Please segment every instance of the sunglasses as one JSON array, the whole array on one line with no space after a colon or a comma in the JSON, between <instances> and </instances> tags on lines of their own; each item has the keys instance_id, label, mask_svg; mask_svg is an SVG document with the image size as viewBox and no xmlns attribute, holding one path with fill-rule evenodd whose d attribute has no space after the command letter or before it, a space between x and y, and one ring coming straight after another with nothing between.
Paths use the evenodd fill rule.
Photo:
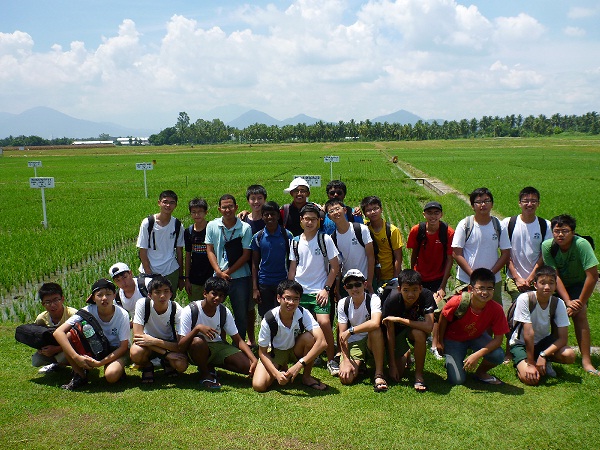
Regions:
<instances>
[{"instance_id":1,"label":"sunglasses","mask_svg":"<svg viewBox=\"0 0 600 450\"><path fill-rule=\"evenodd\" d=\"M355 282L353 283L346 283L345 286L348 289L358 288L364 285L360 282Z\"/></svg>"}]
</instances>

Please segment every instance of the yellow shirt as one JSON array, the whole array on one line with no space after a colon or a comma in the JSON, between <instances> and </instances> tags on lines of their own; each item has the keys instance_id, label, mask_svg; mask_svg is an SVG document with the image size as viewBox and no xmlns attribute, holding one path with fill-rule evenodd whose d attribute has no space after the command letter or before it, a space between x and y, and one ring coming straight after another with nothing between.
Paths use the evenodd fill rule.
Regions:
<instances>
[{"instance_id":1,"label":"yellow shirt","mask_svg":"<svg viewBox=\"0 0 600 450\"><path fill-rule=\"evenodd\" d=\"M35 319L35 324L49 327L58 326L62 325L65 321L73 315L77 313L77 309L70 307L64 306L63 314L58 324L54 324L51 319L49 312L45 311L37 316L36 321Z\"/></svg>"},{"instance_id":2,"label":"yellow shirt","mask_svg":"<svg viewBox=\"0 0 600 450\"><path fill-rule=\"evenodd\" d=\"M403 247L403 240L399 229L394 225L390 223L391 235L391 249L386 233L385 219L383 225L380 231L376 233L369 223L369 228L372 233L378 248L377 260L381 267L381 280L388 280L394 277L393 251Z\"/></svg>"}]
</instances>

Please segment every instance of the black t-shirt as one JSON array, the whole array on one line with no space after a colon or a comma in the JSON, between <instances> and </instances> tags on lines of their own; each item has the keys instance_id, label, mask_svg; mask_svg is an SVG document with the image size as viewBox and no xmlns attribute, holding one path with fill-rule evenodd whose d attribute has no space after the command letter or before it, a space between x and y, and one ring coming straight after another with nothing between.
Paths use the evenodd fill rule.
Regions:
<instances>
[{"instance_id":1,"label":"black t-shirt","mask_svg":"<svg viewBox=\"0 0 600 450\"><path fill-rule=\"evenodd\" d=\"M282 223L283 226L292 233L294 237L299 236L304 232L300 224L300 210L295 207L292 202L289 206L289 216L286 223ZM283 220L284 210L282 207L282 222Z\"/></svg>"},{"instance_id":2,"label":"black t-shirt","mask_svg":"<svg viewBox=\"0 0 600 450\"><path fill-rule=\"evenodd\" d=\"M399 317L411 320L424 320L425 315L435 312L436 304L432 294L434 293L424 287L419 297L409 310L407 309L400 293L397 289L393 290L386 299L382 307L382 318L388 317L388 316ZM394 327L398 333L404 326L400 324L396 323Z\"/></svg>"},{"instance_id":3,"label":"black t-shirt","mask_svg":"<svg viewBox=\"0 0 600 450\"><path fill-rule=\"evenodd\" d=\"M213 275L214 271L208 259L205 241L206 232L206 228L200 231L192 230L190 234L190 229L189 227L184 230L185 252L191 252L191 267L189 273L189 277L192 284L203 285L209 277Z\"/></svg>"}]
</instances>

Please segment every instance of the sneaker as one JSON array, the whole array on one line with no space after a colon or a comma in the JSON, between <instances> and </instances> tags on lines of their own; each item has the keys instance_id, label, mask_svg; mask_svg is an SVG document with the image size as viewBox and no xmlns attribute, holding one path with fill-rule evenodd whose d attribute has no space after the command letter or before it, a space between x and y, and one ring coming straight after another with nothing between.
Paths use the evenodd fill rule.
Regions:
<instances>
[{"instance_id":1,"label":"sneaker","mask_svg":"<svg viewBox=\"0 0 600 450\"><path fill-rule=\"evenodd\" d=\"M338 376L339 374L339 364L334 360L330 360L327 364L327 368L331 376Z\"/></svg>"},{"instance_id":2,"label":"sneaker","mask_svg":"<svg viewBox=\"0 0 600 450\"><path fill-rule=\"evenodd\" d=\"M69 390L75 390L87 384L88 382L87 378L84 378L79 375L75 373L69 383L61 386L62 389Z\"/></svg>"},{"instance_id":3,"label":"sneaker","mask_svg":"<svg viewBox=\"0 0 600 450\"><path fill-rule=\"evenodd\" d=\"M555 378L557 377L557 374L555 370L553 369L552 364L551 362L547 362L546 365L546 374L548 377Z\"/></svg>"},{"instance_id":4,"label":"sneaker","mask_svg":"<svg viewBox=\"0 0 600 450\"><path fill-rule=\"evenodd\" d=\"M431 347L430 346L430 351L434 356L437 360L443 360L444 358L444 356L440 354L437 348Z\"/></svg>"},{"instance_id":5,"label":"sneaker","mask_svg":"<svg viewBox=\"0 0 600 450\"><path fill-rule=\"evenodd\" d=\"M57 363L51 363L51 364L41 367L38 371L38 373L43 374L45 374L58 371L60 369L60 365Z\"/></svg>"}]
</instances>

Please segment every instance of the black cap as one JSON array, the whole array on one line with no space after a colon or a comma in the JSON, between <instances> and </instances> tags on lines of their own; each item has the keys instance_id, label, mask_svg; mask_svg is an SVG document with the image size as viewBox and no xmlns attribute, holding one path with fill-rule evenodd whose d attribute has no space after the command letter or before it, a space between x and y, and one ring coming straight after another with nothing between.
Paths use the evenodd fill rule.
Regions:
<instances>
[{"instance_id":1,"label":"black cap","mask_svg":"<svg viewBox=\"0 0 600 450\"><path fill-rule=\"evenodd\" d=\"M430 202L429 202L424 206L423 211L425 211L429 209L434 209L432 208L438 209L441 211L443 211L442 205L438 202L434 201Z\"/></svg>"}]
</instances>

